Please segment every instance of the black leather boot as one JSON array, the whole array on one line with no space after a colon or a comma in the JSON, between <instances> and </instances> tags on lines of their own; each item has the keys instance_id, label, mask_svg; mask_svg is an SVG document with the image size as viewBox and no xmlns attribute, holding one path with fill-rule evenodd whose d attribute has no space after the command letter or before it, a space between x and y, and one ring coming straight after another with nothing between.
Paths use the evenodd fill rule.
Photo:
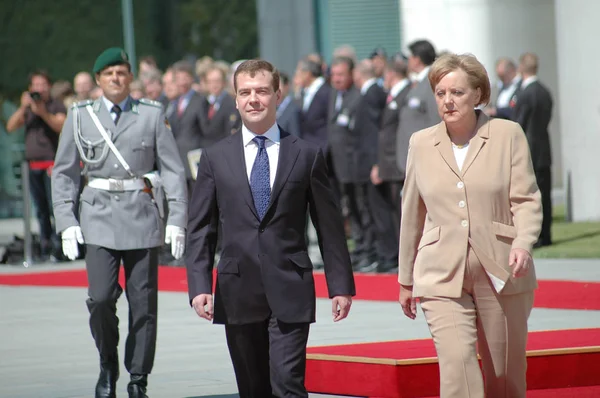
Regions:
<instances>
[{"instance_id":1,"label":"black leather boot","mask_svg":"<svg viewBox=\"0 0 600 398\"><path fill-rule=\"evenodd\" d=\"M116 384L119 377L119 368L118 359L114 358L113 359L103 360L101 358L100 370L100 374L95 391L95 398L116 398Z\"/></svg>"},{"instance_id":2,"label":"black leather boot","mask_svg":"<svg viewBox=\"0 0 600 398\"><path fill-rule=\"evenodd\" d=\"M149 398L146 394L147 380L147 375L143 374L131 374L131 379L128 385L127 390L130 398Z\"/></svg>"}]
</instances>

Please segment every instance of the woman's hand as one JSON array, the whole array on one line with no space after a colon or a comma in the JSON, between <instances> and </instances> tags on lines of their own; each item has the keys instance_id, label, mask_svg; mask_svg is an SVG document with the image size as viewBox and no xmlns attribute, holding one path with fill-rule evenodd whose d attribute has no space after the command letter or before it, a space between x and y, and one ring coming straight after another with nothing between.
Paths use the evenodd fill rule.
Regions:
<instances>
[{"instance_id":1,"label":"woman's hand","mask_svg":"<svg viewBox=\"0 0 600 398\"><path fill-rule=\"evenodd\" d=\"M412 295L413 287L409 286L401 285L400 290L399 302L405 315L411 319L415 320L416 316L416 299L414 299Z\"/></svg>"},{"instance_id":2,"label":"woman's hand","mask_svg":"<svg viewBox=\"0 0 600 398\"><path fill-rule=\"evenodd\" d=\"M509 256L509 266L513 268L513 277L517 278L527 275L529 268L533 266L533 260L530 253L523 249L515 248L511 250Z\"/></svg>"}]
</instances>

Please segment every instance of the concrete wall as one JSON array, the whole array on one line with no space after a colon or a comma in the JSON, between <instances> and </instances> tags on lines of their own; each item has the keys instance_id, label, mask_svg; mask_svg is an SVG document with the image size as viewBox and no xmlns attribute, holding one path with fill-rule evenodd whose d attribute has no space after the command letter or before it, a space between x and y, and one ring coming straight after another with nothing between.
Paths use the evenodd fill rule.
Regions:
<instances>
[{"instance_id":1,"label":"concrete wall","mask_svg":"<svg viewBox=\"0 0 600 398\"><path fill-rule=\"evenodd\" d=\"M600 1L578 0L556 0L556 36L558 59L559 92L562 99L559 110L563 135L562 150L565 175L570 174L571 188L569 206L573 221L600 220L600 94L600 84L597 77L600 70L600 55L597 44L597 39L600 35L600 24L597 18L600 14Z\"/></svg>"},{"instance_id":2,"label":"concrete wall","mask_svg":"<svg viewBox=\"0 0 600 398\"><path fill-rule=\"evenodd\" d=\"M260 57L272 62L277 68L293 76L297 62L301 57L317 50L316 37L315 12L312 1L306 0L257 0L257 9Z\"/></svg>"}]
</instances>

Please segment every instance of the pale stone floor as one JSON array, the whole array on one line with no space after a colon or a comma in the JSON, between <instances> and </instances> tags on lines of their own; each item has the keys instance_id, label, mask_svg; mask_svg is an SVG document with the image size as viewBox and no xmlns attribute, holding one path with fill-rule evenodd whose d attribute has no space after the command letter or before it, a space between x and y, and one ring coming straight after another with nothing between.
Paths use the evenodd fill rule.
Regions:
<instances>
[{"instance_id":1,"label":"pale stone floor","mask_svg":"<svg viewBox=\"0 0 600 398\"><path fill-rule=\"evenodd\" d=\"M45 397L58 398L91 397L98 371L97 354L87 325L86 292L84 288L18 287L0 286L0 397L21 398ZM226 347L223 327L210 324L198 318L188 305L186 293L160 293L158 345L154 370L150 378L149 395L153 398L159 397L172 398L211 397L228 398L237 396L234 375ZM400 306L392 302L355 301L349 318L336 325L330 320L330 300L319 299L317 306L317 323L312 325L309 346L430 337L422 315L414 322L402 316ZM530 318L530 330L600 327L600 311L534 309ZM573 260L537 260L536 267L540 279L560 279L600 282L600 260L579 261ZM0 273L30 272L49 270L82 268L82 261L60 265L37 265L28 269L16 266L1 266ZM127 303L124 297L119 301L118 312L122 319L121 326L122 336L126 336L127 318ZM120 396L126 396L127 373L122 366L122 377L118 385Z\"/></svg>"}]
</instances>

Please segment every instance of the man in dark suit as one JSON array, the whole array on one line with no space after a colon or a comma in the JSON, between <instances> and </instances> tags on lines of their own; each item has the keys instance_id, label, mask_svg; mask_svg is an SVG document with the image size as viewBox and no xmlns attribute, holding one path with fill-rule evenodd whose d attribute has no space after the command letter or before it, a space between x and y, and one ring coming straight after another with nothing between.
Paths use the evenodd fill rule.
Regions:
<instances>
[{"instance_id":1,"label":"man in dark suit","mask_svg":"<svg viewBox=\"0 0 600 398\"><path fill-rule=\"evenodd\" d=\"M169 116L169 120L179 151L181 158L185 168L188 191L190 194L193 186L194 176L192 176L187 154L192 150L205 147L213 141L206 138L204 134L203 128L206 124L207 106L206 98L192 89L192 85L194 82L194 73L192 65L185 61L179 61L173 65L174 76L180 95L174 102L174 108Z\"/></svg>"},{"instance_id":2,"label":"man in dark suit","mask_svg":"<svg viewBox=\"0 0 600 398\"><path fill-rule=\"evenodd\" d=\"M516 95L520 88L522 81L521 77L517 72L517 68L514 62L510 58L504 57L498 60L496 64L496 73L501 84L496 101L495 107L489 107L485 109L485 113L489 116L511 120L513 119L513 113L516 102Z\"/></svg>"},{"instance_id":3,"label":"man in dark suit","mask_svg":"<svg viewBox=\"0 0 600 398\"><path fill-rule=\"evenodd\" d=\"M280 75L281 100L277 108L277 124L285 131L296 136L300 136L300 126L301 112L296 102L290 94L289 77L287 74L281 72Z\"/></svg>"},{"instance_id":4,"label":"man in dark suit","mask_svg":"<svg viewBox=\"0 0 600 398\"><path fill-rule=\"evenodd\" d=\"M398 170L396 158L396 134L399 122L400 106L404 102L410 88L410 82L407 76L407 66L406 59L399 53L387 64L384 75L385 87L388 91L386 106L383 111L381 125L379 132L377 162L371 170L371 181L373 185L369 195L377 238L380 244L378 272L397 272L398 265L400 214L401 208L400 193L402 189L404 178L403 174Z\"/></svg>"},{"instance_id":5,"label":"man in dark suit","mask_svg":"<svg viewBox=\"0 0 600 398\"><path fill-rule=\"evenodd\" d=\"M354 116L350 121L350 129L354 138L354 147L349 155L351 157L352 171L350 178L350 184L346 184L350 218L358 228L354 236L357 249L362 249L363 263L359 270L365 272L373 271L378 267L381 243L377 238L373 217L373 207L369 200L370 196L369 192L372 188L370 177L372 167L377 163L378 137L382 112L385 106L386 95L382 87L378 85L372 60L366 59L358 63L353 74L354 82L360 93Z\"/></svg>"},{"instance_id":6,"label":"man in dark suit","mask_svg":"<svg viewBox=\"0 0 600 398\"><path fill-rule=\"evenodd\" d=\"M322 64L306 58L299 60L296 72L296 77L303 90L301 122L301 133L300 137L309 142L317 144L327 154L327 114L331 88L326 82L323 76Z\"/></svg>"},{"instance_id":7,"label":"man in dark suit","mask_svg":"<svg viewBox=\"0 0 600 398\"><path fill-rule=\"evenodd\" d=\"M310 323L315 322L315 287L304 233L307 211L310 211L318 235L332 307L334 322L347 317L355 289L340 213L332 194L322 149L282 130L276 125L276 107L280 97L278 71L269 63L262 60L249 60L239 65L234 75L236 102L243 124L241 131L206 149L201 157L196 185L190 202L189 247L186 258L190 302L200 317L223 324L241 398L290 397L308 397L304 384L307 342ZM222 255L218 265L214 307L212 295L214 256L218 230L221 234Z\"/></svg>"},{"instance_id":8,"label":"man in dark suit","mask_svg":"<svg viewBox=\"0 0 600 398\"><path fill-rule=\"evenodd\" d=\"M349 127L351 118L353 118L360 95L360 91L353 84L354 61L347 57L337 57L332 60L330 74L333 89L330 96L328 110L328 146L331 163L330 175L332 176L332 183L337 192L337 197L341 199L341 191L345 191L344 186L352 181L353 168L353 159L349 154L353 152L356 145L354 138ZM357 263L361 259L353 255L353 263Z\"/></svg>"},{"instance_id":9,"label":"man in dark suit","mask_svg":"<svg viewBox=\"0 0 600 398\"><path fill-rule=\"evenodd\" d=\"M205 80L208 93L206 109L205 125L203 129L203 148L208 147L238 130L241 124L238 112L235 105L235 101L231 95L225 90L227 77L223 69L213 66L206 71Z\"/></svg>"},{"instance_id":10,"label":"man in dark suit","mask_svg":"<svg viewBox=\"0 0 600 398\"><path fill-rule=\"evenodd\" d=\"M538 241L534 247L539 247L551 245L552 204L551 193L552 184L551 167L552 163L550 137L548 132L548 128L552 115L553 101L550 92L539 80L537 76L538 66L538 57L531 53L526 53L521 56L519 68L523 79L520 90L517 94L516 104L514 112L514 120L520 124L524 131L528 141L531 153L532 161L537 181L542 197L543 216L542 229Z\"/></svg>"},{"instance_id":11,"label":"man in dark suit","mask_svg":"<svg viewBox=\"0 0 600 398\"><path fill-rule=\"evenodd\" d=\"M417 40L409 45L410 54L408 58L408 68L414 75L412 86L400 110L400 118L397 135L397 163L399 171L404 175L406 167L409 140L412 134L420 130L433 126L441 121L431 86L428 77L430 66L436 59L436 53L432 44L426 40Z\"/></svg>"}]
</instances>

